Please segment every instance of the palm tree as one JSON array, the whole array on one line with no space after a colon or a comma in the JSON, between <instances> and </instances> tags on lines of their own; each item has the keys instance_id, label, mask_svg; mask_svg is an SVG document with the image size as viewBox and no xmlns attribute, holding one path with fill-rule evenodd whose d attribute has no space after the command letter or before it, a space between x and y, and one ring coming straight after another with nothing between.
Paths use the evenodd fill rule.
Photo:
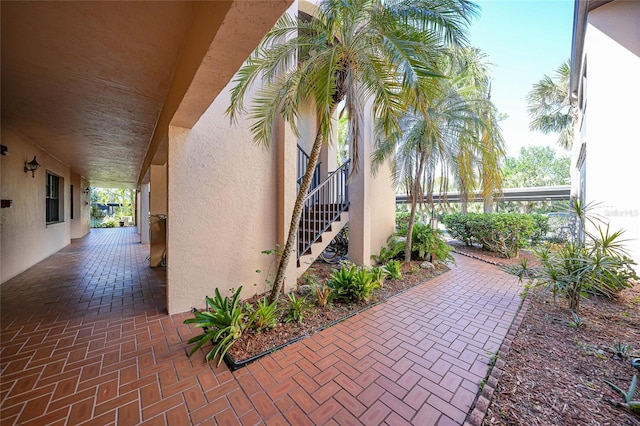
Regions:
<instances>
[{"instance_id":1,"label":"palm tree","mask_svg":"<svg viewBox=\"0 0 640 426\"><path fill-rule=\"evenodd\" d=\"M419 104L425 95L425 78L441 75L436 64L444 45L466 42L464 31L478 8L468 0L440 0L436 2L421 0L325 0L319 4L317 16L312 19L294 18L285 14L275 25L237 74L228 113L233 120L244 108L243 101L249 87L256 82L260 85L249 116L254 122L251 128L255 142L269 146L273 124L281 116L297 133L296 120L303 105L314 105L318 120L318 128L310 154L308 166L301 183L292 214L287 240L278 260L278 265L269 300L276 300L283 285L285 268L295 245L304 199L309 189L313 172L316 166L322 145L328 142L331 134L332 120L338 104L343 100L348 115L352 160L352 173L357 172L357 155L363 118L360 110L367 100L371 100L374 115L387 135L399 130L399 118L410 104Z\"/></svg>"},{"instance_id":2,"label":"palm tree","mask_svg":"<svg viewBox=\"0 0 640 426\"><path fill-rule=\"evenodd\" d=\"M569 59L558 67L553 78L545 74L541 80L534 84L527 97L529 115L532 119L529 125L530 130L542 132L546 134L559 132L558 145L567 150L571 148L573 140L573 126L575 118L575 113L570 101L569 85L571 64Z\"/></svg>"},{"instance_id":3,"label":"palm tree","mask_svg":"<svg viewBox=\"0 0 640 426\"><path fill-rule=\"evenodd\" d=\"M378 164L390 157L394 157L393 170L396 184L404 187L408 193L411 206L405 248L405 263L411 260L412 233L418 203L425 201L433 206L434 185L439 176L441 194L447 191L450 177L458 183L461 194L466 194L474 188L478 180L477 169L483 170L493 165L497 171L481 173L482 182L487 182L487 186L499 184L491 173L500 175L497 166L500 157L493 155L500 150L491 145L501 140L501 136L492 134L496 131L488 117L492 116L493 105L482 96L488 86L488 78L478 79L474 77L478 70L483 68L478 50L472 49L455 49L446 57L444 69L451 78L439 80L439 91L430 99L425 113L409 113L401 122L402 131L387 137L378 137L373 164Z\"/></svg>"}]
</instances>

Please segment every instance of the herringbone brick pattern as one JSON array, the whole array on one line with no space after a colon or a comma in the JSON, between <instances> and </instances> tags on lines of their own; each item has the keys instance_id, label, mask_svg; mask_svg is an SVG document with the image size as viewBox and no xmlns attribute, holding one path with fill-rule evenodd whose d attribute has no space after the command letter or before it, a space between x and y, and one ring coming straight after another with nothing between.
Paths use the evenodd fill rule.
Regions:
<instances>
[{"instance_id":1,"label":"herringbone brick pattern","mask_svg":"<svg viewBox=\"0 0 640 426\"><path fill-rule=\"evenodd\" d=\"M181 322L191 314L166 315L164 271L151 269L145 261L149 248L140 244L133 228L92 230L91 234L0 286L1 307L0 364L0 425L87 424L151 425L276 424L382 424L397 425L462 424L478 388L478 383L485 376L491 351L497 350L519 305L517 281L492 266L457 256L458 265L446 274L344 322L264 358L236 372L204 362L202 353L188 359L186 341L197 332Z\"/></svg>"}]
</instances>

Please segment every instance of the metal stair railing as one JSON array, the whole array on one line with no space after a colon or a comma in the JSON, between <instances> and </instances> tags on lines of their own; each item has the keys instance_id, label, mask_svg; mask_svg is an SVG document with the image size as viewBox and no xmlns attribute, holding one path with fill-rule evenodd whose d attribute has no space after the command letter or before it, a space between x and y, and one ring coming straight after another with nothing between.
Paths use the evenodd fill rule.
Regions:
<instances>
[{"instance_id":1,"label":"metal stair railing","mask_svg":"<svg viewBox=\"0 0 640 426\"><path fill-rule=\"evenodd\" d=\"M300 222L298 236L298 247L297 258L306 253L309 249L331 225L334 222L340 217L341 213L347 210L349 205L349 198L347 181L349 170L350 159L333 172L321 183L308 193L303 203L303 210Z\"/></svg>"},{"instance_id":2,"label":"metal stair railing","mask_svg":"<svg viewBox=\"0 0 640 426\"><path fill-rule=\"evenodd\" d=\"M302 147L298 143L297 148L298 148L297 155L297 185L298 191L307 168L309 161L309 157ZM314 171L310 188L310 192L314 189L319 185L320 181L320 168L321 162L318 162Z\"/></svg>"}]
</instances>

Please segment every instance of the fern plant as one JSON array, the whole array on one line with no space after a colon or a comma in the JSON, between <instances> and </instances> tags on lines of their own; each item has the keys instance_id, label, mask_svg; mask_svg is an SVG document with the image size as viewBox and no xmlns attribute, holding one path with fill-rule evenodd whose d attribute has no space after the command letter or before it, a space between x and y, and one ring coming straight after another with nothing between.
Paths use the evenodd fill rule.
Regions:
<instances>
[{"instance_id":1,"label":"fern plant","mask_svg":"<svg viewBox=\"0 0 640 426\"><path fill-rule=\"evenodd\" d=\"M244 321L246 314L240 302L240 294L243 288L241 287L236 290L231 300L225 296L223 300L218 289L215 289L215 298L206 297L207 311L194 311L194 318L185 319L184 324L194 324L194 328L203 328L203 333L190 339L187 343L191 344L196 343L196 344L188 355L191 356L201 347L209 341L213 342L214 346L205 358L210 361L218 355L219 359L217 365L220 365L223 358L226 353L236 340L240 338L246 328L251 323Z\"/></svg>"}]
</instances>

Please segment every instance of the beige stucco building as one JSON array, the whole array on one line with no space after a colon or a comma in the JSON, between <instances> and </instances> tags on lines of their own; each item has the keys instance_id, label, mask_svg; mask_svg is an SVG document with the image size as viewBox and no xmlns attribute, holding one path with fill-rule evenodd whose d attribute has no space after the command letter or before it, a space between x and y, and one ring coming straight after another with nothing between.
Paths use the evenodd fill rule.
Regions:
<instances>
[{"instance_id":1,"label":"beige stucco building","mask_svg":"<svg viewBox=\"0 0 640 426\"><path fill-rule=\"evenodd\" d=\"M2 144L0 197L4 200L0 214L2 283L90 232L89 186L138 188L137 219L141 243L150 243L150 265L158 265L166 248L167 302L169 313L182 312L200 304L217 287L223 291L243 285L245 296L265 291L269 272L273 272L273 257L260 253L284 242L296 193L298 146L310 148L316 124L310 114L301 118L299 139L282 122L275 128L271 150L253 144L247 119L232 125L224 112L229 104L229 89L235 73L268 30L283 13L313 12L310 3L287 0L237 0L209 2L2 2ZM360 172L349 184L349 208L321 240L325 245L348 219L350 226L350 258L358 263L367 264L393 231L395 193L390 177L384 170L373 177L368 162L372 148L372 128L364 130ZM321 247L312 247L311 255L290 262L286 281L288 289ZM326 178L339 166L329 147L322 153L321 178ZM35 156L41 167L32 174L23 168Z\"/></svg>"},{"instance_id":2,"label":"beige stucco building","mask_svg":"<svg viewBox=\"0 0 640 426\"><path fill-rule=\"evenodd\" d=\"M640 139L637 128L640 92L640 2L620 0L575 0L571 79L571 95L578 112L572 158L572 193L588 202L599 203L595 212L609 222L612 230L625 229L624 237L629 240L626 244L636 262L640 264L640 191L638 187L638 146Z\"/></svg>"}]
</instances>

